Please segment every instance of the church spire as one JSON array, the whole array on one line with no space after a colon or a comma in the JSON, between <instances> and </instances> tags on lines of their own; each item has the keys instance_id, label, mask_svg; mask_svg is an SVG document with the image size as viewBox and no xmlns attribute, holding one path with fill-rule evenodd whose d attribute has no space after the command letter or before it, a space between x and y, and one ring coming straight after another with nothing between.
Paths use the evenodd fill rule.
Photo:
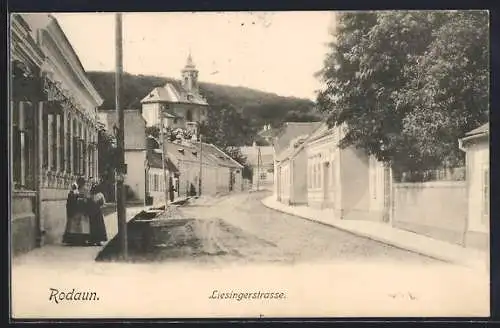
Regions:
<instances>
[{"instance_id":1,"label":"church spire","mask_svg":"<svg viewBox=\"0 0 500 328\"><path fill-rule=\"evenodd\" d=\"M192 57L191 53L191 49L189 49L189 51L186 64L183 70L182 71L182 81L183 87L189 92L198 92L198 71L195 66Z\"/></svg>"},{"instance_id":2,"label":"church spire","mask_svg":"<svg viewBox=\"0 0 500 328\"><path fill-rule=\"evenodd\" d=\"M189 49L188 57L187 58L187 62L185 68L188 69L195 69L195 66L192 58L191 49Z\"/></svg>"}]
</instances>

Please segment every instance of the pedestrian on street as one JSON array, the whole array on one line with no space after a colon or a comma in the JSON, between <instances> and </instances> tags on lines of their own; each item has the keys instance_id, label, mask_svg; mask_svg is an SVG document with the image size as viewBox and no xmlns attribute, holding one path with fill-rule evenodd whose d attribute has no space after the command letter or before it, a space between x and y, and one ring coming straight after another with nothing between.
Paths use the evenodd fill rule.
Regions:
<instances>
[{"instance_id":1,"label":"pedestrian on street","mask_svg":"<svg viewBox=\"0 0 500 328\"><path fill-rule=\"evenodd\" d=\"M72 185L72 188L68 194L66 208L67 206L67 219L66 228L63 237L62 243L73 246L83 246L87 244L90 236L90 225L87 206L88 199L88 195L86 187L86 182L84 178L81 177L77 179L76 184Z\"/></svg>"},{"instance_id":2,"label":"pedestrian on street","mask_svg":"<svg viewBox=\"0 0 500 328\"><path fill-rule=\"evenodd\" d=\"M107 241L107 236L105 224L103 215L102 211L102 207L105 203L105 198L102 192L102 185L94 184L90 191L90 196L88 204L89 215L90 221L90 237L89 244L96 246L101 246L103 242Z\"/></svg>"},{"instance_id":3,"label":"pedestrian on street","mask_svg":"<svg viewBox=\"0 0 500 328\"><path fill-rule=\"evenodd\" d=\"M174 201L174 197L175 187L173 185L172 181L170 180L169 196L170 202L173 202Z\"/></svg>"}]
</instances>

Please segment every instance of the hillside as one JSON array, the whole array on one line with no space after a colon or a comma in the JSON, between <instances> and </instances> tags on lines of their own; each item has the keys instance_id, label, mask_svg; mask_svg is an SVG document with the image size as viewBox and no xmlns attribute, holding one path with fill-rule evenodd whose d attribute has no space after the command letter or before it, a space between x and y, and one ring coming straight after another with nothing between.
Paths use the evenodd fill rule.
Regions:
<instances>
[{"instance_id":1,"label":"hillside","mask_svg":"<svg viewBox=\"0 0 500 328\"><path fill-rule=\"evenodd\" d=\"M286 121L318 121L319 115L315 110L313 102L307 99L285 97L244 87L238 87L200 82L200 91L206 98L211 107L217 110L223 107L237 108L247 125L257 129L268 123L277 126ZM140 100L152 89L174 79L155 76L141 75L123 74L123 103L126 108L140 108ZM100 72L92 71L87 73L89 78L104 99L101 109L113 109L115 100L114 77L114 72Z\"/></svg>"}]
</instances>

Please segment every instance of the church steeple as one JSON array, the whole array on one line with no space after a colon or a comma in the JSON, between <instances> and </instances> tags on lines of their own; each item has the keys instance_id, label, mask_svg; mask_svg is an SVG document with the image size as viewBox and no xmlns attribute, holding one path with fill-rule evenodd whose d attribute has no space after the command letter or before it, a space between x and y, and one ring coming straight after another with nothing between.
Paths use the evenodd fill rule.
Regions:
<instances>
[{"instance_id":1,"label":"church steeple","mask_svg":"<svg viewBox=\"0 0 500 328\"><path fill-rule=\"evenodd\" d=\"M197 70L192 58L191 51L189 51L186 64L183 70L182 71L182 84L185 89L189 92L197 93L198 91L198 70Z\"/></svg>"}]
</instances>

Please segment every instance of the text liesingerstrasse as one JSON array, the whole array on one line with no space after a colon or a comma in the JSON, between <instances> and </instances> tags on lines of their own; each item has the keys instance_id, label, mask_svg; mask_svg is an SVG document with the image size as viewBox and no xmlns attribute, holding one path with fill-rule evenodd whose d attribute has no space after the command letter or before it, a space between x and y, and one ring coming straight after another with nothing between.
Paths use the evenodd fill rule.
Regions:
<instances>
[{"instance_id":1,"label":"text liesingerstrasse","mask_svg":"<svg viewBox=\"0 0 500 328\"><path fill-rule=\"evenodd\" d=\"M213 290L211 296L210 294L209 299L221 299L242 301L243 300L269 299L285 299L287 295L283 292L270 292L264 291L236 292L232 291L228 292L222 292L218 290Z\"/></svg>"}]
</instances>

